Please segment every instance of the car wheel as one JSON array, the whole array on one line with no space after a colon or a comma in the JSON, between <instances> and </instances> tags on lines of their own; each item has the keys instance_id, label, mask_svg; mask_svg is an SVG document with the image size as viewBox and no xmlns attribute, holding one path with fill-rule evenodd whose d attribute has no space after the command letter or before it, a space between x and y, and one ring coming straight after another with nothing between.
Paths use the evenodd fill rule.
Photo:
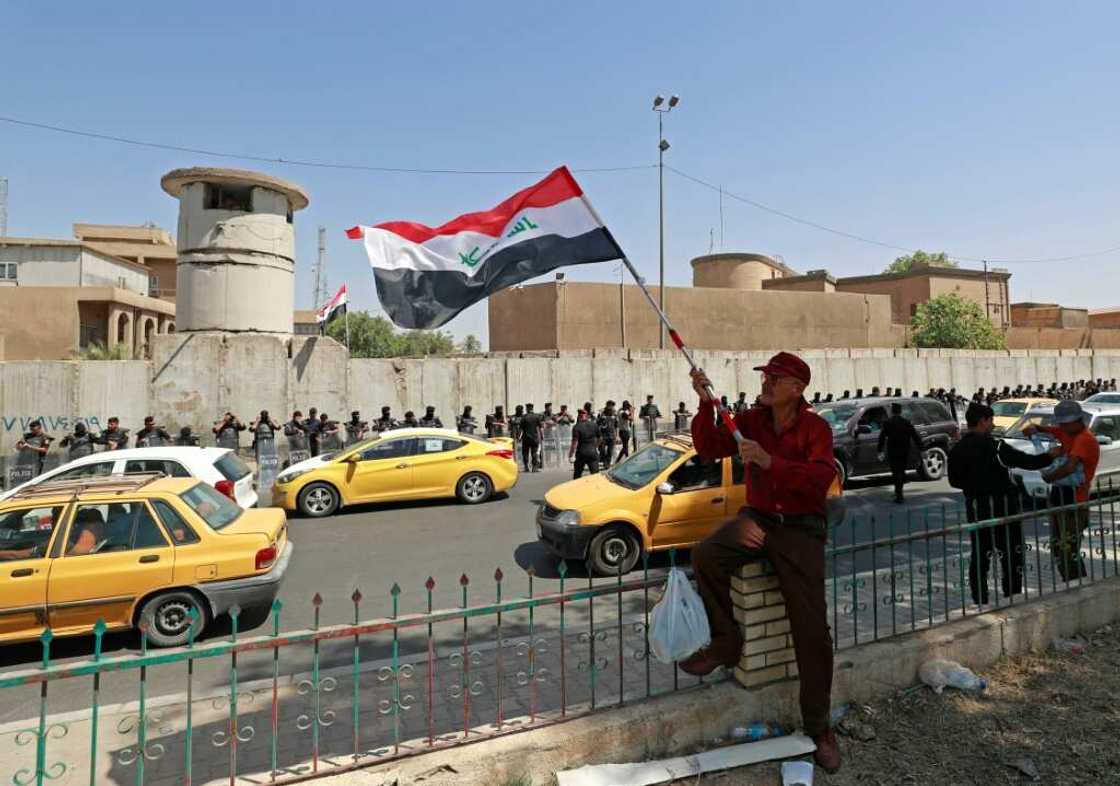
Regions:
<instances>
[{"instance_id":1,"label":"car wheel","mask_svg":"<svg viewBox=\"0 0 1120 786\"><path fill-rule=\"evenodd\" d=\"M310 484L301 491L298 500L299 509L305 515L315 518L332 515L338 508L340 502L338 493L334 487L326 483L318 482Z\"/></svg>"},{"instance_id":2,"label":"car wheel","mask_svg":"<svg viewBox=\"0 0 1120 786\"><path fill-rule=\"evenodd\" d=\"M616 576L620 571L625 574L634 568L641 555L641 547L633 532L623 527L616 526L603 529L592 540L589 547L588 562L593 573L602 576Z\"/></svg>"},{"instance_id":3,"label":"car wheel","mask_svg":"<svg viewBox=\"0 0 1120 786\"><path fill-rule=\"evenodd\" d=\"M919 468L919 476L924 481L933 481L940 480L945 474L948 460L946 452L942 447L934 446L922 452Z\"/></svg>"},{"instance_id":4,"label":"car wheel","mask_svg":"<svg viewBox=\"0 0 1120 786\"><path fill-rule=\"evenodd\" d=\"M848 477L848 473L846 465L841 459L836 458L834 463L841 490L845 487Z\"/></svg>"},{"instance_id":5,"label":"car wheel","mask_svg":"<svg viewBox=\"0 0 1120 786\"><path fill-rule=\"evenodd\" d=\"M479 504L488 500L493 492L493 484L487 476L478 472L471 472L461 478L456 487L456 496L461 503L468 504Z\"/></svg>"},{"instance_id":6,"label":"car wheel","mask_svg":"<svg viewBox=\"0 0 1120 786\"><path fill-rule=\"evenodd\" d=\"M196 618L193 627L193 635L196 639L205 628L209 619L209 611L206 605L198 596L186 591L173 591L159 594L148 600L141 609L139 621L147 621L147 640L156 647L174 647L186 645L191 637L192 627L190 620L193 612Z\"/></svg>"}]
</instances>

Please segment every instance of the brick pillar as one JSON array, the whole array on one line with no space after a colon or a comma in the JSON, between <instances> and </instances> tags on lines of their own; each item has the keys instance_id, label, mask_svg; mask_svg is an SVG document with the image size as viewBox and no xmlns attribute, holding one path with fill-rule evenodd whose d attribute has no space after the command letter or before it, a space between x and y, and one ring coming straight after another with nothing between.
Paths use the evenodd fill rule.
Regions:
<instances>
[{"instance_id":1,"label":"brick pillar","mask_svg":"<svg viewBox=\"0 0 1120 786\"><path fill-rule=\"evenodd\" d=\"M737 681L747 687L798 676L797 668L784 600L779 588L779 581L768 560L760 560L744 565L737 576L731 578L731 598L734 605L734 614L745 640L739 663L734 672Z\"/></svg>"}]
</instances>

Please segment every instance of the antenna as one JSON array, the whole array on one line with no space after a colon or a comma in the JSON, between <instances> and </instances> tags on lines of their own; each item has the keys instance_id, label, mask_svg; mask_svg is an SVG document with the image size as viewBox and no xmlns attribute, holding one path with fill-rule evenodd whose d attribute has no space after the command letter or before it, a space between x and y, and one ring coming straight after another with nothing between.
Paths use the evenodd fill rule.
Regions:
<instances>
[{"instance_id":1,"label":"antenna","mask_svg":"<svg viewBox=\"0 0 1120 786\"><path fill-rule=\"evenodd\" d=\"M724 248L724 221L723 198L722 184L719 187L719 207L720 229L720 237L719 246L722 252Z\"/></svg>"},{"instance_id":2,"label":"antenna","mask_svg":"<svg viewBox=\"0 0 1120 786\"><path fill-rule=\"evenodd\" d=\"M326 267L326 228L321 225L318 229L318 255L314 270L315 275L313 308L317 308L326 302L329 296Z\"/></svg>"},{"instance_id":3,"label":"antenna","mask_svg":"<svg viewBox=\"0 0 1120 786\"><path fill-rule=\"evenodd\" d=\"M8 179L0 176L0 236L7 236L8 220L7 208L8 196Z\"/></svg>"}]
</instances>

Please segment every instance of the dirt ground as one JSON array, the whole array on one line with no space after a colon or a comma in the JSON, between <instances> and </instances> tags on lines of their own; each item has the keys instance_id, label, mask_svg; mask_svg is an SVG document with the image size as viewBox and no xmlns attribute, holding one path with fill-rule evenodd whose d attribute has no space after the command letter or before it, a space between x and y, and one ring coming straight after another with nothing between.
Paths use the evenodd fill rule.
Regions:
<instances>
[{"instance_id":1,"label":"dirt ground","mask_svg":"<svg viewBox=\"0 0 1120 786\"><path fill-rule=\"evenodd\" d=\"M1045 653L1005 659L983 674L990 684L985 694L966 694L947 689L940 697L925 687L905 691L874 705L853 708L839 729L850 733L838 734L844 759L841 771L831 776L816 768L813 786L995 786L1034 783L1056 786L1120 784L1120 625L1112 625L1088 635L1085 654ZM769 763L677 782L715 786L775 786L781 783L779 764Z\"/></svg>"}]
</instances>

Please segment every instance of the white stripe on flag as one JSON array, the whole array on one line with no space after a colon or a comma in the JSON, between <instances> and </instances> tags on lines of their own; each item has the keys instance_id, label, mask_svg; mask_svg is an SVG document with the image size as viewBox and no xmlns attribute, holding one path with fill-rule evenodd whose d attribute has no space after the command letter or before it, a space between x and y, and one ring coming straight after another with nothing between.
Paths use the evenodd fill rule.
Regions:
<instances>
[{"instance_id":1,"label":"white stripe on flag","mask_svg":"<svg viewBox=\"0 0 1120 786\"><path fill-rule=\"evenodd\" d=\"M601 226L581 197L576 197L546 208L529 208L518 213L496 238L485 234L465 231L452 235L439 235L422 244L410 241L392 232L374 227L363 227L363 241L372 267L390 270L405 269L421 271L459 271L471 277L486 258L506 247L528 240L548 235L570 238L580 236Z\"/></svg>"}]
</instances>

